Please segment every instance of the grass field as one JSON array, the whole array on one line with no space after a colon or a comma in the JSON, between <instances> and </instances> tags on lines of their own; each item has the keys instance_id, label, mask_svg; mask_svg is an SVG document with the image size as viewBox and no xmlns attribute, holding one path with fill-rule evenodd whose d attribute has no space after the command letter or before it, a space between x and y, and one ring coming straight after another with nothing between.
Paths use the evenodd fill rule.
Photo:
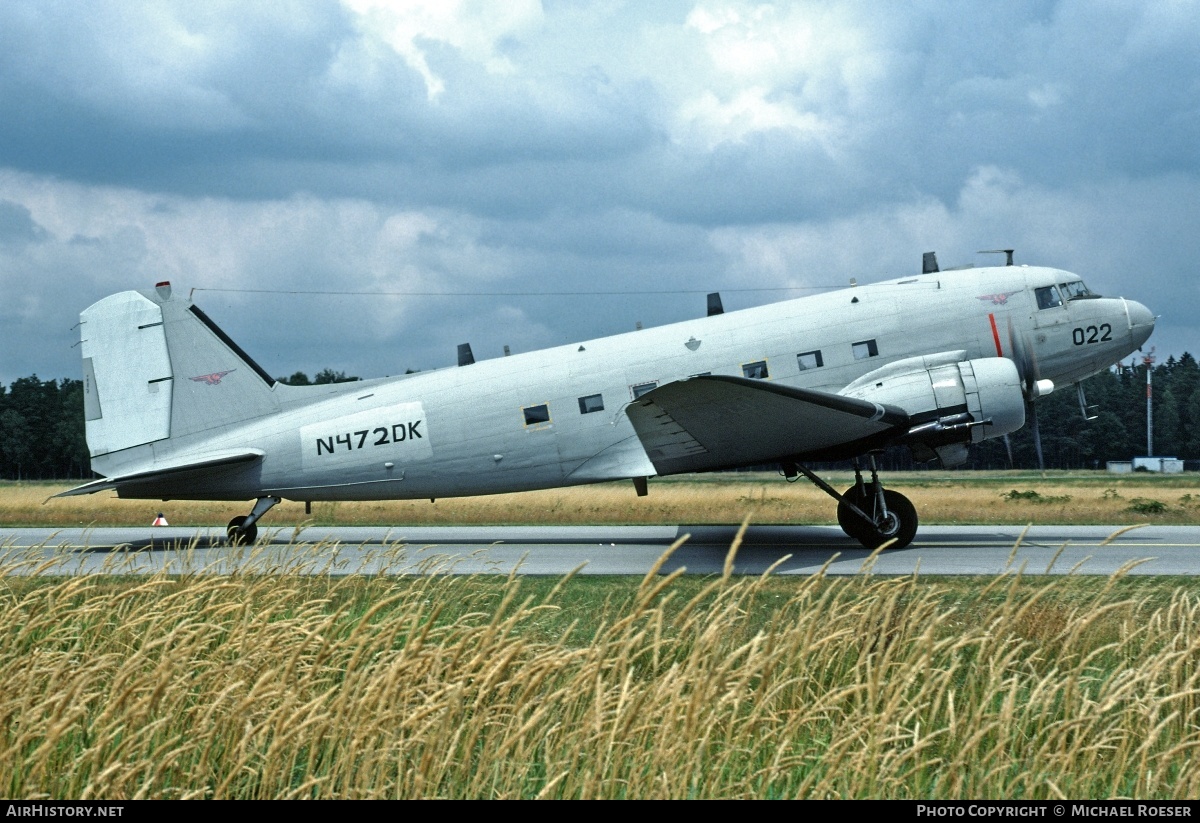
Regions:
<instances>
[{"instance_id":1,"label":"grass field","mask_svg":"<svg viewBox=\"0 0 1200 823\"><path fill-rule=\"evenodd\" d=\"M755 523L827 524L836 522L834 501L804 479L791 484L774 474L730 473L650 480L648 497L637 498L631 483L611 483L544 491L471 498L360 503L314 503L311 516L305 516L303 504L285 501L269 513L263 524L297 524L310 520L319 525L587 524L739 523L749 514ZM1137 523L1200 524L1200 477L1192 475L1109 474L1105 472L932 472L886 473L884 483L912 498L923 524L1132 524ZM47 499L70 484L0 482L0 524L37 526L146 525L162 510L172 525L224 526L233 515L249 512L249 502L142 501L117 499L110 491L82 497ZM852 484L850 473L831 473L825 479L841 490Z\"/></svg>"},{"instance_id":2,"label":"grass field","mask_svg":"<svg viewBox=\"0 0 1200 823\"><path fill-rule=\"evenodd\" d=\"M1108 798L1196 798L1200 792L1200 595L1171 580L1082 578L919 581L913 578L688 578L650 574L644 581L434 576L412 578L271 576L42 580L0 577L0 792L11 798Z\"/></svg>"}]
</instances>

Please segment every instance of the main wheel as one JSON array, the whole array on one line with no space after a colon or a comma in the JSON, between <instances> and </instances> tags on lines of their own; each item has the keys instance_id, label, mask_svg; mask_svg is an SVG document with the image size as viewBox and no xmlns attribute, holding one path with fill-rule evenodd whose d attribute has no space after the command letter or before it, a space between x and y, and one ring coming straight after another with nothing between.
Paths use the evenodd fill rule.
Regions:
<instances>
[{"instance_id":1,"label":"main wheel","mask_svg":"<svg viewBox=\"0 0 1200 823\"><path fill-rule=\"evenodd\" d=\"M897 549L906 547L915 537L918 526L918 517L914 506L905 496L897 492L885 489L883 495L888 514L881 519L877 510L877 501L872 486L866 485L863 494L859 494L856 487L848 490L844 496L873 518L873 523L868 523L844 504L838 505L838 516L839 524L847 535L859 541L864 547L873 550L889 541L893 541L889 548Z\"/></svg>"},{"instance_id":2,"label":"main wheel","mask_svg":"<svg viewBox=\"0 0 1200 823\"><path fill-rule=\"evenodd\" d=\"M257 535L257 528L255 524L245 527L242 525L248 517L245 516L237 516L232 518L227 527L227 540L230 545L249 545L255 542Z\"/></svg>"},{"instance_id":3,"label":"main wheel","mask_svg":"<svg viewBox=\"0 0 1200 823\"><path fill-rule=\"evenodd\" d=\"M843 502L839 502L837 509L837 518L840 526L845 534L861 542L865 542L865 538L872 530L872 526ZM843 497L865 512L871 515L874 505L874 494L872 485L859 486L855 485L845 491Z\"/></svg>"}]
</instances>

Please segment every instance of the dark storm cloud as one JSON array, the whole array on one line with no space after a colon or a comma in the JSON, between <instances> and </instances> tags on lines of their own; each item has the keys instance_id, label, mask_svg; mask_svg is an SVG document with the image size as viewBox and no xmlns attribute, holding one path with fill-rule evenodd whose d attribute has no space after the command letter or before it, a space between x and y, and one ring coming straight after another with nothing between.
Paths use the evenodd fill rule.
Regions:
<instances>
[{"instance_id":1,"label":"dark storm cloud","mask_svg":"<svg viewBox=\"0 0 1200 823\"><path fill-rule=\"evenodd\" d=\"M636 149L655 137L645 112L647 85L616 86L596 67L562 79L550 99L538 100L533 81L510 82L481 69L444 44L426 44L427 63L448 77L446 94L431 102L421 77L395 53L372 53L368 66L361 41L337 4L304 4L302 17L283 7L236 7L237 22L176 7L170 21L142 20L103 3L96 18L81 26L77 9L55 6L0 7L0 99L19 116L0 119L0 161L13 168L77 179L198 195L277 197L301 190L380 197L380 190L365 180L357 193L334 180L363 178L354 171L420 180L427 175L468 174L488 166L518 166L525 162L603 161ZM159 35L175 37L175 44L151 42Z\"/></svg>"},{"instance_id":2,"label":"dark storm cloud","mask_svg":"<svg viewBox=\"0 0 1200 823\"><path fill-rule=\"evenodd\" d=\"M287 7L238 7L210 12L167 6L152 12L98 3L82 21L78 7L11 4L0 9L0 96L17 116L0 120L3 161L11 167L72 178L201 195L276 197L299 191L387 199L386 179L400 202L426 202L482 211L550 209L565 193L595 200L604 209L621 203L703 223L799 219L926 190L948 199L975 165L1002 165L1059 185L1101 174L1152 174L1196 169L1200 80L1196 30L1141 6L1017 5L955 13L940 5L885 15L852 6L851 22L878 30L869 50L887 76L874 80L863 100L835 73L800 72L779 79L772 98L837 122L836 153L789 129L763 130L703 151L671 144L662 131L668 106L650 80L616 82L600 66L577 66L565 75L526 65L518 76L490 73L445 42L420 41L429 69L445 79L445 93L430 101L422 77L397 54L366 49L349 13L334 2Z\"/></svg>"},{"instance_id":3,"label":"dark storm cloud","mask_svg":"<svg viewBox=\"0 0 1200 823\"><path fill-rule=\"evenodd\" d=\"M29 209L17 203L5 200L0 200L0 244L23 245L41 240L46 237L46 231L33 220Z\"/></svg>"}]
</instances>

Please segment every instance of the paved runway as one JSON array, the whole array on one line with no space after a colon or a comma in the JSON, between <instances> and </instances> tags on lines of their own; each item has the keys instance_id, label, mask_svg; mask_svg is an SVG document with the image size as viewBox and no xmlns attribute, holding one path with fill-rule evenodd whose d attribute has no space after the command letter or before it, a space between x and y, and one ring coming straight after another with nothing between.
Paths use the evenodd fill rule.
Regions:
<instances>
[{"instance_id":1,"label":"paved runway","mask_svg":"<svg viewBox=\"0 0 1200 823\"><path fill-rule=\"evenodd\" d=\"M675 543L682 541L661 567L662 573L684 568L691 574L720 574L738 529L734 526L442 527L309 527L301 529L262 528L257 546L244 548L226 546L221 529L168 527L72 529L0 529L0 563L8 574L189 573L269 572L423 574L427 573L563 575L576 570L582 574L645 575ZM1200 576L1200 526L1035 526L1028 529L1002 526L925 526L908 548L881 552L876 558L833 526L752 526L745 535L733 563L736 574L852 574L991 575L1006 573L1109 575L1125 568L1130 574Z\"/></svg>"}]
</instances>

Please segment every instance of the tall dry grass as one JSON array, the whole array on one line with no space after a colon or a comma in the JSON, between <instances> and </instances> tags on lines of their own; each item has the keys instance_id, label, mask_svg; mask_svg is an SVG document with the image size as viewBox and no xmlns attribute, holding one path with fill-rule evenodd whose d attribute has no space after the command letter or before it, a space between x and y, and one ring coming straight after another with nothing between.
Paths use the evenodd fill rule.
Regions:
<instances>
[{"instance_id":1,"label":"tall dry grass","mask_svg":"<svg viewBox=\"0 0 1200 823\"><path fill-rule=\"evenodd\" d=\"M320 525L583 524L739 523L752 510L755 523L835 524L835 501L806 481L787 483L773 474L732 473L651 480L648 497L638 498L628 482L471 498L403 501L314 503L311 517L304 513L303 503L285 501L269 513L264 523L296 524L311 520ZM1200 491L1193 476L1109 475L1103 472L1056 473L1000 472L916 472L886 474L885 484L911 497L924 524L1130 524L1137 523L1200 524ZM84 497L46 499L69 485L40 483L0 483L0 525L65 526L149 525L160 510L172 525L224 526L234 514L249 512L250 503L222 502L121 500L110 492ZM839 490L854 482L850 473L831 473L827 478Z\"/></svg>"},{"instance_id":2,"label":"tall dry grass","mask_svg":"<svg viewBox=\"0 0 1200 823\"><path fill-rule=\"evenodd\" d=\"M1085 583L1067 578L1035 583L1002 576L948 602L944 588L910 578L719 578L699 582L662 574L660 565L629 595L571 615L573 580L565 579L537 598L525 594L520 577L485 580L445 575L401 578L205 575L123 581L95 576L44 582L0 574L0 792L11 798L764 798L775 797L989 798L1200 797L1200 599L1181 587L1155 603L1123 596L1119 576Z\"/></svg>"}]
</instances>

